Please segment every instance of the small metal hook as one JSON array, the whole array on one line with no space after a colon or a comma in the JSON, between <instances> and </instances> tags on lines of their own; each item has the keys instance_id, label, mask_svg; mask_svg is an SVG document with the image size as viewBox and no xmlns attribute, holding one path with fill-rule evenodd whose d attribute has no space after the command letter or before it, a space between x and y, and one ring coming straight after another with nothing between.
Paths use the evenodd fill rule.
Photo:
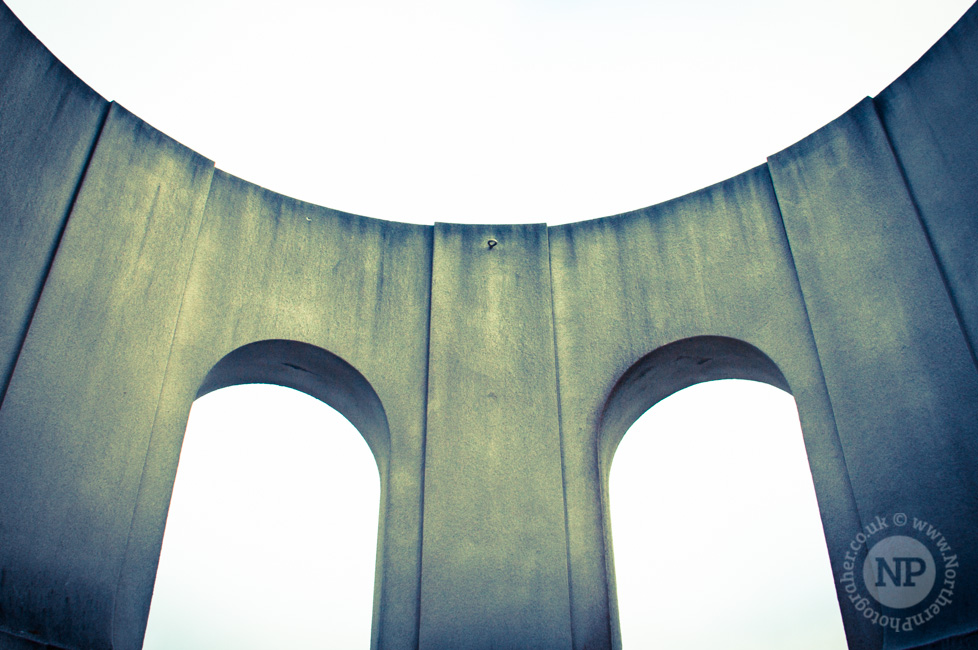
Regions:
<instances>
[{"instance_id":1,"label":"small metal hook","mask_svg":"<svg viewBox=\"0 0 978 650\"><path fill-rule=\"evenodd\" d=\"M489 239L487 242L488 247L490 250L498 244L497 240L493 239Z\"/></svg>"}]
</instances>

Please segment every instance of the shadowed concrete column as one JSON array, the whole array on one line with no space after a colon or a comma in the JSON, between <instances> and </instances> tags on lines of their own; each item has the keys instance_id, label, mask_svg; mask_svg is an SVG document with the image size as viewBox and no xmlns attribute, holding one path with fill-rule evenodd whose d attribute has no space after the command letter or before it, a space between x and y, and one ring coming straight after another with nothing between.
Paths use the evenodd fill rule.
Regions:
<instances>
[{"instance_id":1,"label":"shadowed concrete column","mask_svg":"<svg viewBox=\"0 0 978 650\"><path fill-rule=\"evenodd\" d=\"M973 354L978 350L978 257L975 253L975 243L978 239L978 125L973 108L978 102L978 7L978 3L971 7L954 27L913 66L879 95L874 102L938 261ZM957 107L973 107L963 111Z\"/></svg>"},{"instance_id":2,"label":"shadowed concrete column","mask_svg":"<svg viewBox=\"0 0 978 650\"><path fill-rule=\"evenodd\" d=\"M0 620L7 632L66 648L107 649L114 623L114 603L130 533L132 516L172 341L213 172L213 164L138 119L117 105L113 105L93 156L25 340L0 413L0 577Z\"/></svg>"},{"instance_id":3,"label":"shadowed concrete column","mask_svg":"<svg viewBox=\"0 0 978 650\"><path fill-rule=\"evenodd\" d=\"M0 402L3 397L83 173L109 104L71 73L0 2L0 171L0 333Z\"/></svg>"},{"instance_id":4,"label":"shadowed concrete column","mask_svg":"<svg viewBox=\"0 0 978 650\"><path fill-rule=\"evenodd\" d=\"M930 524L945 537L951 549L941 563L960 551L960 569L947 574L958 584L978 584L978 566L973 549L978 548L978 518L975 426L978 421L978 375L936 262L872 102L867 99L836 120L768 161L839 432L859 516L864 525L899 513ZM886 648L907 648L953 635L974 632L978 603L957 591L946 607L940 608L940 624L886 630ZM941 566L935 598L945 577ZM842 611L854 606L845 599Z\"/></svg>"},{"instance_id":5,"label":"shadowed concrete column","mask_svg":"<svg viewBox=\"0 0 978 650\"><path fill-rule=\"evenodd\" d=\"M473 226L437 224L435 229L431 317L420 632L420 648L569 648L571 643L567 564L547 229L543 225Z\"/></svg>"}]
</instances>

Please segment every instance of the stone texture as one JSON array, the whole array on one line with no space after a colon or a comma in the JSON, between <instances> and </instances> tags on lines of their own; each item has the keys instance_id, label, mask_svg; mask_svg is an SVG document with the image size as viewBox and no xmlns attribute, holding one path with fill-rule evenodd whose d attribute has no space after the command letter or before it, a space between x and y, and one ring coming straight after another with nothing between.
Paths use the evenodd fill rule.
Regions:
<instances>
[{"instance_id":1,"label":"stone texture","mask_svg":"<svg viewBox=\"0 0 978 650\"><path fill-rule=\"evenodd\" d=\"M976 547L978 520L975 427L978 422L978 374L935 259L871 101L867 99L841 117L770 160L770 166L843 447L854 494L863 523L894 513L916 513L935 524L960 547ZM942 614L946 630L971 631L978 614L967 601ZM889 648L933 640L924 629L921 636L896 632ZM966 566L961 571L970 581L978 577Z\"/></svg>"},{"instance_id":2,"label":"stone texture","mask_svg":"<svg viewBox=\"0 0 978 650\"><path fill-rule=\"evenodd\" d=\"M0 400L5 391L86 165L109 104L71 73L0 3L0 120L0 248L3 254L0 272Z\"/></svg>"},{"instance_id":3,"label":"stone texture","mask_svg":"<svg viewBox=\"0 0 978 650\"><path fill-rule=\"evenodd\" d=\"M547 228L543 225L508 226L435 225L425 476L425 501L420 648L571 648L567 563Z\"/></svg>"},{"instance_id":4,"label":"stone texture","mask_svg":"<svg viewBox=\"0 0 978 650\"><path fill-rule=\"evenodd\" d=\"M913 66L876 98L875 103L918 212L934 249L974 356L978 343L978 257L975 253L975 243L978 239L978 122L973 111L956 109L973 103L978 94L978 27L978 6L973 6L939 42Z\"/></svg>"},{"instance_id":5,"label":"stone texture","mask_svg":"<svg viewBox=\"0 0 978 650\"><path fill-rule=\"evenodd\" d=\"M148 442L160 395L174 332L214 165L113 105L81 188L0 411L0 493L4 494L3 527L0 531L0 565L5 573L0 600L5 629L37 636L67 647L108 648L114 599Z\"/></svg>"}]
</instances>

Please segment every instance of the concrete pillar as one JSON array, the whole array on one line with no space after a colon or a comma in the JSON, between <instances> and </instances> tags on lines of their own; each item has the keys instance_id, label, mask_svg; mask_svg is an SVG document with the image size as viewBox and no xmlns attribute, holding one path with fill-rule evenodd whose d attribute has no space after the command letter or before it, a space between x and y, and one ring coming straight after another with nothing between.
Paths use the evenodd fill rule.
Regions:
<instances>
[{"instance_id":1,"label":"concrete pillar","mask_svg":"<svg viewBox=\"0 0 978 650\"><path fill-rule=\"evenodd\" d=\"M114 105L93 156L20 355L0 413L0 492L4 500L0 541L0 566L3 572L0 606L5 628L64 647L109 648L116 594L144 463L196 240L213 172L213 164Z\"/></svg>"},{"instance_id":2,"label":"concrete pillar","mask_svg":"<svg viewBox=\"0 0 978 650\"><path fill-rule=\"evenodd\" d=\"M841 117L770 160L769 164L846 460L853 491L863 525L899 514L929 522L958 550L978 548L978 439L974 436L978 415L978 373L934 256L871 99L864 101ZM886 628L887 648L913 647L947 634L973 631L978 605L963 597L941 611L941 628L921 626L904 632ZM961 582L978 581L978 562L957 569Z\"/></svg>"},{"instance_id":3,"label":"concrete pillar","mask_svg":"<svg viewBox=\"0 0 978 650\"><path fill-rule=\"evenodd\" d=\"M975 243L978 239L978 123L973 112L958 107L973 106L978 96L978 5L975 5L915 64L882 92L874 101L912 198L937 257L945 280L974 355L978 347L978 257L975 253Z\"/></svg>"},{"instance_id":4,"label":"concrete pillar","mask_svg":"<svg viewBox=\"0 0 978 650\"><path fill-rule=\"evenodd\" d=\"M0 144L0 252L0 402L2 400L83 174L108 108L108 103L67 69L0 3Z\"/></svg>"},{"instance_id":5,"label":"concrete pillar","mask_svg":"<svg viewBox=\"0 0 978 650\"><path fill-rule=\"evenodd\" d=\"M420 644L421 649L460 648L571 648L567 560L547 228L542 225L506 226L435 225L426 448Z\"/></svg>"}]
</instances>

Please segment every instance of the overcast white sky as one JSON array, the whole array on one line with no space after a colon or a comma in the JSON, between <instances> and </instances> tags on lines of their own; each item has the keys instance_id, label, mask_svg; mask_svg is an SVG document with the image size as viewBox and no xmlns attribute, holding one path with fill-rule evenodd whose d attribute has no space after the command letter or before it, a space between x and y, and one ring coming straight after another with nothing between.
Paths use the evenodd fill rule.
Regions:
<instances>
[{"instance_id":1,"label":"overcast white sky","mask_svg":"<svg viewBox=\"0 0 978 650\"><path fill-rule=\"evenodd\" d=\"M87 83L235 175L298 198L367 216L415 222L567 222L613 214L660 202L743 172L833 119L865 96L876 94L918 58L969 7L969 0L827 0L803 3L785 0L586 1L340 2L224 0L5 0L41 40ZM662 577L676 547L660 533L663 524L733 552L734 537L742 538L753 578L811 550L811 490L791 398L769 387L735 384L695 387L661 404L625 437L612 476L616 560L626 648L683 647L669 628L682 630L688 647L736 647L730 621L686 619L673 584L693 585L686 599L718 605L735 621L761 611L765 641L743 631L740 648L800 648L801 639L833 625L795 614L817 610L806 591L790 596L776 584L777 602L728 575L732 588L719 590L718 565L701 566L702 574ZM318 443L342 439L359 449L369 484L377 484L369 453L356 434L304 411L303 397L237 387L199 400L187 438L173 503L202 504L197 514L171 512L161 571L190 566L197 598L180 591L177 575L171 598L200 619L219 621L214 598L232 611L230 627L251 640L216 641L216 625L204 633L154 610L147 647L280 647L253 630L261 624L303 646L366 648L369 632L354 630L337 642L341 623L357 620L352 614L329 619L333 606L319 602L332 567L275 588L260 580L296 572L278 561L312 555L321 544L365 530L370 548L357 562L372 571L377 495L367 493L367 519L346 529L281 532L298 517L285 507L326 509L325 498L313 506L288 494L329 495L329 484L296 484L300 475L314 481L333 472L296 463L342 456ZM274 455L286 470L256 488L263 495L278 485L284 490L239 517L252 525L242 559L231 559L232 542L214 542L216 556L167 554L183 537L191 549L240 524L215 518L235 509L221 481L193 479L223 464L245 482ZM233 575L215 579L245 596L243 603L205 595L204 575L224 557ZM774 511L782 528L795 511L802 534L774 544L760 513ZM657 472L634 470L645 483L625 488L628 459L669 458ZM266 409L304 413L293 425L262 423L260 413L244 410L266 402ZM831 599L832 585L824 558L803 561ZM768 485L787 500L744 513L736 508L771 496ZM368 584L359 602L369 601L371 577L333 579L344 588ZM744 458L724 442L734 438L756 441ZM726 628L723 642L691 635ZM671 586L647 602L650 582ZM704 411L721 415L720 421L692 423ZM196 518L208 521L211 529L181 525ZM628 522L649 525L641 532L625 533ZM751 463L752 472L728 473L740 463ZM641 549L628 551L629 535ZM750 477L764 476L759 490ZM262 543L256 530L272 533ZM316 588L300 593L302 581Z\"/></svg>"}]
</instances>

